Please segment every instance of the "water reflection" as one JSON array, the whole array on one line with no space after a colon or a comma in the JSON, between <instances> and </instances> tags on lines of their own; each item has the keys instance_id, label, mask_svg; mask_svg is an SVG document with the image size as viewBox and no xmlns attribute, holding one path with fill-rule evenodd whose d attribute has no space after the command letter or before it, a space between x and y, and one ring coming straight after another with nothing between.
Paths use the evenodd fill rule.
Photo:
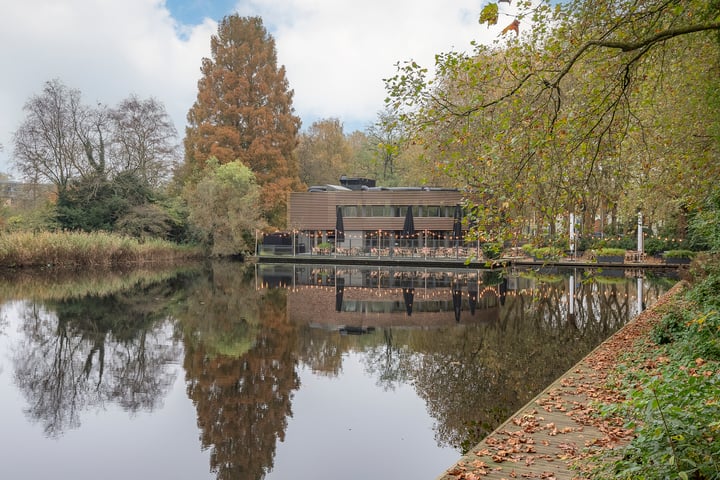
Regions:
<instances>
[{"instance_id":1,"label":"water reflection","mask_svg":"<svg viewBox=\"0 0 720 480\"><path fill-rule=\"evenodd\" d=\"M212 478L251 480L282 478L286 457L277 458L281 442L285 453L315 444L317 426L347 415L343 405L331 405L335 411L316 412L306 405L294 412L293 400L307 385L361 384L344 366L352 357L380 392L413 392L433 426L428 451L412 447L413 461L402 463L406 476L427 476L429 470L443 471L450 461L489 432L664 291L672 282L623 271L500 271L296 265L252 265L217 262L210 267L158 272L120 272L105 278L74 274L64 278L56 274L0 278L0 298L14 301L18 315L10 321L0 314L0 332L9 336L13 384L23 396L27 418L41 424L46 436L59 440L68 429L83 433L83 412L107 410L113 404L131 416L161 410L177 384L192 404L199 448L208 455L202 459ZM399 460L407 443L388 443L392 433L377 430L359 443L381 445L388 455L371 475L384 477L389 463ZM324 465L319 478L343 471L346 478L363 478L332 462L344 447L338 442L336 452L323 450ZM385 404L367 404L367 413L380 414L392 398L379 396ZM163 448L171 448L178 440L169 435ZM176 458L172 462L189 463L198 459ZM0 363L0 389L11 388L4 384ZM356 397L375 397L358 389ZM420 424L426 419L415 417L408 422ZM406 471L410 463L418 472Z\"/></svg>"},{"instance_id":2,"label":"water reflection","mask_svg":"<svg viewBox=\"0 0 720 480\"><path fill-rule=\"evenodd\" d=\"M211 275L198 280L187 294L185 310L178 315L186 348L184 363L188 395L196 408L202 446L210 451L211 469L219 479L262 479L272 468L277 442L283 440L291 407L292 392L299 387L295 357L296 331L287 320L284 291L260 292L252 288L244 275L253 270L239 268L237 264L218 264L214 267Z\"/></svg>"},{"instance_id":3,"label":"water reflection","mask_svg":"<svg viewBox=\"0 0 720 480\"><path fill-rule=\"evenodd\" d=\"M125 411L151 410L161 404L164 395L174 380L174 374L167 367L180 356L181 348L163 321L162 304L170 292L165 284L138 283L132 288L102 296L87 294L58 299L26 300L21 310L20 337L13 349L14 376L16 384L27 400L28 406L25 412L31 420L41 423L46 434L55 437L69 429L80 427L80 412L100 408L109 403L118 403Z\"/></svg>"},{"instance_id":4,"label":"water reflection","mask_svg":"<svg viewBox=\"0 0 720 480\"><path fill-rule=\"evenodd\" d=\"M337 375L341 368L342 351L362 351L367 372L385 389L394 389L400 384L412 384L426 403L435 421L435 437L438 444L466 450L482 438L643 308L645 297L653 301L666 289L667 282L650 282L626 277L626 271L545 270L505 271L424 269L420 271L296 265L259 265L257 269L257 288L282 288L288 291L288 315L301 331L300 338L312 337L312 351L300 349L300 361L325 374ZM343 332L365 332L364 339L346 343L332 331Z\"/></svg>"}]
</instances>

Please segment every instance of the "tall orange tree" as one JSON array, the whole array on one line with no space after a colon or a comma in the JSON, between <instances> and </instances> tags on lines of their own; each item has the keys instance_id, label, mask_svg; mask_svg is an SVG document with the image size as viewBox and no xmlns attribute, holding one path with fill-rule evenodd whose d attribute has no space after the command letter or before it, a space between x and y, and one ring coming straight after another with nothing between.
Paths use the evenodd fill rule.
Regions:
<instances>
[{"instance_id":1,"label":"tall orange tree","mask_svg":"<svg viewBox=\"0 0 720 480\"><path fill-rule=\"evenodd\" d=\"M289 87L284 66L278 67L275 41L263 25L261 18L232 15L224 18L219 24L217 34L211 37L211 58L203 58L196 102L189 111L184 143L186 159L185 172L202 172L208 159L215 156L221 164L237 161L241 162L252 170L262 190L263 214L271 225L282 226L285 221L287 193L300 187L298 167L293 151L297 145L300 120L294 113L292 102L294 92Z\"/></svg>"}]
</instances>

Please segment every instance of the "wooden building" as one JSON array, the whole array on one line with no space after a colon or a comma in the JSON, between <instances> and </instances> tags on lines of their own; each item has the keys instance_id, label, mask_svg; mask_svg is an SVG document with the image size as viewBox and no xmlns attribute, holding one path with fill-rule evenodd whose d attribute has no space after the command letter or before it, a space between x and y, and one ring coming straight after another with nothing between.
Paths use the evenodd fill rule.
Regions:
<instances>
[{"instance_id":1,"label":"wooden building","mask_svg":"<svg viewBox=\"0 0 720 480\"><path fill-rule=\"evenodd\" d=\"M456 189L417 187L364 187L355 190L342 186L327 185L320 187L311 187L310 191L290 193L288 205L288 228L297 235L297 242L304 245L307 252L325 242L333 245L335 249L351 249L357 253L369 253L371 249L402 247L414 248L451 246L462 241L462 193Z\"/></svg>"}]
</instances>

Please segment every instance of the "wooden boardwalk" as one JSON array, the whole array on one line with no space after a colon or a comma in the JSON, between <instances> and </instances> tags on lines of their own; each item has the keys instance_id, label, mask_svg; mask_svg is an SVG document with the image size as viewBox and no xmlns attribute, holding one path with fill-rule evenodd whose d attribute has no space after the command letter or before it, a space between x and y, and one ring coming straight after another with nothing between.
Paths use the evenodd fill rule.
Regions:
<instances>
[{"instance_id":1,"label":"wooden boardwalk","mask_svg":"<svg viewBox=\"0 0 720 480\"><path fill-rule=\"evenodd\" d=\"M619 427L604 425L598 428L590 418L591 410L589 404L593 396L593 390L586 388L588 378L594 377L598 373L581 363L557 380L445 472L438 480L457 480L529 478L567 480L583 478L580 474L569 467L569 460L575 460L584 448L608 443L616 440L613 430Z\"/></svg>"},{"instance_id":2,"label":"wooden boardwalk","mask_svg":"<svg viewBox=\"0 0 720 480\"><path fill-rule=\"evenodd\" d=\"M659 317L655 311L685 288L685 282L679 282L659 299L656 303L614 334L532 400L441 475L437 480L494 480L518 478L533 478L549 480L589 479L570 464L582 464L588 450L614 448L632 439L632 431L623 428L623 419L599 419L592 402L602 399L603 403L619 403L623 398L609 385L608 375L617 364L619 355L639 348L635 342L647 334Z\"/></svg>"}]
</instances>

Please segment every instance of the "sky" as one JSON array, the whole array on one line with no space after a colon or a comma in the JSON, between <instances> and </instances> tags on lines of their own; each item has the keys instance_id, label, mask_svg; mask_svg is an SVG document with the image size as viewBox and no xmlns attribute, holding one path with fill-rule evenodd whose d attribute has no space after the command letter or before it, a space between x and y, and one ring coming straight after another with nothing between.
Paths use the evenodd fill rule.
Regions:
<instances>
[{"instance_id":1,"label":"sky","mask_svg":"<svg viewBox=\"0 0 720 480\"><path fill-rule=\"evenodd\" d=\"M275 40L279 66L284 64L290 88L294 91L293 106L305 129L318 119L337 118L343 123L345 133L364 129L375 121L384 104L385 92L383 79L394 76L397 62L414 61L432 69L435 54L451 51L471 51L471 41L489 42L497 38L505 22L502 16L497 26L489 28L478 23L479 12L488 0L231 0L0 0L0 64L3 68L0 83L0 170L20 180L12 165L12 136L25 118L24 105L30 97L41 93L45 82L57 79L69 88L78 89L86 105L103 104L112 107L133 94L143 99L153 97L164 105L182 140L186 123L186 115L196 98L202 57L210 57L210 37L217 32L217 22L226 15L261 16L266 28ZM506 3L500 3L501 12L512 13Z\"/></svg>"}]
</instances>

